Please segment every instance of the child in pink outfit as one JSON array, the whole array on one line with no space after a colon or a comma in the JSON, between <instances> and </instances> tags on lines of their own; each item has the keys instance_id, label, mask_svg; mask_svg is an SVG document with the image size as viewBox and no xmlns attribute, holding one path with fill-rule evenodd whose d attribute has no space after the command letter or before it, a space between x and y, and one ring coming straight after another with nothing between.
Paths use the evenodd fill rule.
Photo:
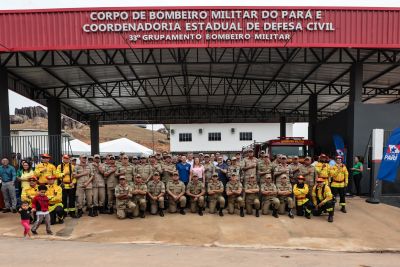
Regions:
<instances>
[{"instance_id":1,"label":"child in pink outfit","mask_svg":"<svg viewBox=\"0 0 400 267\"><path fill-rule=\"evenodd\" d=\"M21 216L21 223L24 228L24 237L31 237L30 229L30 225L31 211L29 210L29 206L28 202L23 202L20 209L19 208L19 212Z\"/></svg>"}]
</instances>

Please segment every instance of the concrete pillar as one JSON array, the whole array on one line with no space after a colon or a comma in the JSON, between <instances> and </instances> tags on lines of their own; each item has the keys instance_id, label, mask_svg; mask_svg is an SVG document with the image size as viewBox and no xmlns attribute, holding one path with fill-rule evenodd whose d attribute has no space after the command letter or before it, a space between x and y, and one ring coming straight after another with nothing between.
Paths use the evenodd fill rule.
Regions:
<instances>
[{"instance_id":1,"label":"concrete pillar","mask_svg":"<svg viewBox=\"0 0 400 267\"><path fill-rule=\"evenodd\" d=\"M318 107L318 95L316 94L312 94L309 98L309 116L308 135L308 139L314 141L315 143L316 137L315 135L316 131L316 127L317 121L318 115L317 117Z\"/></svg>"},{"instance_id":2,"label":"concrete pillar","mask_svg":"<svg viewBox=\"0 0 400 267\"><path fill-rule=\"evenodd\" d=\"M58 165L61 161L61 156L62 152L61 145L61 108L59 99L55 98L51 98L47 100L48 114L48 124L49 146L49 152L52 157L54 163Z\"/></svg>"},{"instance_id":3,"label":"concrete pillar","mask_svg":"<svg viewBox=\"0 0 400 267\"><path fill-rule=\"evenodd\" d=\"M285 116L281 116L280 119L280 137L286 137L286 118Z\"/></svg>"},{"instance_id":4,"label":"concrete pillar","mask_svg":"<svg viewBox=\"0 0 400 267\"><path fill-rule=\"evenodd\" d=\"M357 109L358 106L362 105L363 78L363 63L356 63L352 65L350 75L350 82L349 105L347 111L348 112L347 127L347 139L346 137L347 145L347 164L350 168L353 164L353 158L358 152L355 151L355 145L357 137L355 131L357 116L360 116L362 114L358 114ZM351 185L348 187L351 188Z\"/></svg>"},{"instance_id":5,"label":"concrete pillar","mask_svg":"<svg viewBox=\"0 0 400 267\"><path fill-rule=\"evenodd\" d=\"M0 68L0 145L1 143L0 152L1 157L11 157L11 151L10 128L9 105L8 82L8 75L6 71Z\"/></svg>"},{"instance_id":6,"label":"concrete pillar","mask_svg":"<svg viewBox=\"0 0 400 267\"><path fill-rule=\"evenodd\" d=\"M91 120L90 123L90 128L91 146L91 155L99 154L100 153L99 146L99 124L98 120Z\"/></svg>"}]
</instances>

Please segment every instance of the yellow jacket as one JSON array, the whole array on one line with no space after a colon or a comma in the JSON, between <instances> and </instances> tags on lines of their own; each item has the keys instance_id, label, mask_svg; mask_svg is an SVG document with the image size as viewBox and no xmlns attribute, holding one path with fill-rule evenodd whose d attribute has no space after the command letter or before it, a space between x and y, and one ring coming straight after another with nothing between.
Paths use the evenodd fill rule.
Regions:
<instances>
[{"instance_id":1,"label":"yellow jacket","mask_svg":"<svg viewBox=\"0 0 400 267\"><path fill-rule=\"evenodd\" d=\"M63 206L62 201L62 188L59 186L55 184L51 185L47 185L46 197L47 196L49 200L49 211L51 212L58 206Z\"/></svg>"},{"instance_id":2,"label":"yellow jacket","mask_svg":"<svg viewBox=\"0 0 400 267\"><path fill-rule=\"evenodd\" d=\"M314 206L317 206L319 202L325 204L327 201L332 200L333 196L330 188L328 185L325 184L321 187L316 186L318 185L314 185L312 192L312 199Z\"/></svg>"},{"instance_id":3,"label":"yellow jacket","mask_svg":"<svg viewBox=\"0 0 400 267\"><path fill-rule=\"evenodd\" d=\"M315 169L318 175L318 177L324 178L325 182L325 184L329 184L330 168L331 168L329 164L330 163L323 163L319 162L315 165Z\"/></svg>"},{"instance_id":4,"label":"yellow jacket","mask_svg":"<svg viewBox=\"0 0 400 267\"><path fill-rule=\"evenodd\" d=\"M72 177L72 174L75 168L76 167L71 164L71 171L68 165L70 164L68 163L61 163L57 168L56 175L62 182L64 184L64 188L66 189L70 189L75 187L76 183L77 182L75 178Z\"/></svg>"},{"instance_id":5,"label":"yellow jacket","mask_svg":"<svg viewBox=\"0 0 400 267\"><path fill-rule=\"evenodd\" d=\"M47 176L56 175L56 168L53 164L49 163L39 163L35 168L35 174L38 178L39 185L40 184L47 184ZM46 171L42 171L45 169L47 169Z\"/></svg>"},{"instance_id":6,"label":"yellow jacket","mask_svg":"<svg viewBox=\"0 0 400 267\"><path fill-rule=\"evenodd\" d=\"M36 185L35 187L27 186L29 187L24 187L21 194L21 200L24 201L28 202L30 207L31 207L31 203L33 198L37 195L38 191L38 186Z\"/></svg>"},{"instance_id":7,"label":"yellow jacket","mask_svg":"<svg viewBox=\"0 0 400 267\"><path fill-rule=\"evenodd\" d=\"M297 205L302 205L308 201L307 195L309 191L308 185L306 184L305 183L303 188L299 188L296 183L293 188L293 192L296 200L297 201Z\"/></svg>"},{"instance_id":8,"label":"yellow jacket","mask_svg":"<svg viewBox=\"0 0 400 267\"><path fill-rule=\"evenodd\" d=\"M331 178L332 176L332 180L331 187L333 187L340 188L347 187L348 183L348 178L349 174L347 169L345 165L343 164L339 165L337 164L331 168L330 173Z\"/></svg>"}]
</instances>

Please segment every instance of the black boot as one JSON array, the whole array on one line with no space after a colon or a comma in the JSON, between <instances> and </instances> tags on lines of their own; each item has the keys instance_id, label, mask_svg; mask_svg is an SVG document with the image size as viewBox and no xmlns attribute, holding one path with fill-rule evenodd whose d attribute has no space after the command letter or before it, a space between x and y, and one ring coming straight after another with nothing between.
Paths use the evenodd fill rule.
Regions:
<instances>
[{"instance_id":1,"label":"black boot","mask_svg":"<svg viewBox=\"0 0 400 267\"><path fill-rule=\"evenodd\" d=\"M128 214L127 212L127 218L130 219L134 219L134 218L133 214L129 212Z\"/></svg>"},{"instance_id":2,"label":"black boot","mask_svg":"<svg viewBox=\"0 0 400 267\"><path fill-rule=\"evenodd\" d=\"M292 209L289 209L288 215L292 220L294 217L294 216L292 212Z\"/></svg>"},{"instance_id":3,"label":"black boot","mask_svg":"<svg viewBox=\"0 0 400 267\"><path fill-rule=\"evenodd\" d=\"M159 212L160 217L164 217L163 209L160 209ZM144 216L144 210L143 212L143 216ZM143 218L145 217L141 217Z\"/></svg>"},{"instance_id":4,"label":"black boot","mask_svg":"<svg viewBox=\"0 0 400 267\"><path fill-rule=\"evenodd\" d=\"M98 216L98 209L100 209L96 206L94 207L93 208L93 214L94 216Z\"/></svg>"},{"instance_id":5,"label":"black boot","mask_svg":"<svg viewBox=\"0 0 400 267\"><path fill-rule=\"evenodd\" d=\"M180 210L180 214L183 215L185 215L186 214L184 208L181 208Z\"/></svg>"},{"instance_id":6,"label":"black boot","mask_svg":"<svg viewBox=\"0 0 400 267\"><path fill-rule=\"evenodd\" d=\"M201 216L203 216L203 212L202 208L199 208L198 214Z\"/></svg>"},{"instance_id":7,"label":"black boot","mask_svg":"<svg viewBox=\"0 0 400 267\"><path fill-rule=\"evenodd\" d=\"M256 209L256 211L255 216L257 217L261 216L259 214L259 209Z\"/></svg>"},{"instance_id":8,"label":"black boot","mask_svg":"<svg viewBox=\"0 0 400 267\"><path fill-rule=\"evenodd\" d=\"M99 209L99 214L106 214L105 208L102 206L98 207Z\"/></svg>"},{"instance_id":9,"label":"black boot","mask_svg":"<svg viewBox=\"0 0 400 267\"><path fill-rule=\"evenodd\" d=\"M344 206L341 207L341 212L346 213L347 213L346 207Z\"/></svg>"},{"instance_id":10,"label":"black boot","mask_svg":"<svg viewBox=\"0 0 400 267\"><path fill-rule=\"evenodd\" d=\"M333 212L329 212L328 221L329 222L333 222Z\"/></svg>"},{"instance_id":11,"label":"black boot","mask_svg":"<svg viewBox=\"0 0 400 267\"><path fill-rule=\"evenodd\" d=\"M69 214L71 217L72 218L77 218L76 211L70 211Z\"/></svg>"},{"instance_id":12,"label":"black boot","mask_svg":"<svg viewBox=\"0 0 400 267\"><path fill-rule=\"evenodd\" d=\"M93 208L89 208L88 216L93 217L95 217L94 213L94 209Z\"/></svg>"},{"instance_id":13,"label":"black boot","mask_svg":"<svg viewBox=\"0 0 400 267\"><path fill-rule=\"evenodd\" d=\"M83 210L82 209L78 209L78 211L77 218L78 218L82 217L83 213Z\"/></svg>"},{"instance_id":14,"label":"black boot","mask_svg":"<svg viewBox=\"0 0 400 267\"><path fill-rule=\"evenodd\" d=\"M140 210L142 211L140 211L140 216L141 218L145 218L145 211Z\"/></svg>"},{"instance_id":15,"label":"black boot","mask_svg":"<svg viewBox=\"0 0 400 267\"><path fill-rule=\"evenodd\" d=\"M113 207L110 207L108 213L108 214L112 215L114 212Z\"/></svg>"},{"instance_id":16,"label":"black boot","mask_svg":"<svg viewBox=\"0 0 400 267\"><path fill-rule=\"evenodd\" d=\"M305 216L307 219L311 219L311 213L306 212L305 215Z\"/></svg>"},{"instance_id":17,"label":"black boot","mask_svg":"<svg viewBox=\"0 0 400 267\"><path fill-rule=\"evenodd\" d=\"M240 207L240 217L244 217L244 208L242 207Z\"/></svg>"},{"instance_id":18,"label":"black boot","mask_svg":"<svg viewBox=\"0 0 400 267\"><path fill-rule=\"evenodd\" d=\"M221 207L219 210L219 216L222 216L220 217L224 216L223 210Z\"/></svg>"},{"instance_id":19,"label":"black boot","mask_svg":"<svg viewBox=\"0 0 400 267\"><path fill-rule=\"evenodd\" d=\"M272 212L273 217L278 218L279 218L279 216L276 208L273 208L273 214Z\"/></svg>"}]
</instances>

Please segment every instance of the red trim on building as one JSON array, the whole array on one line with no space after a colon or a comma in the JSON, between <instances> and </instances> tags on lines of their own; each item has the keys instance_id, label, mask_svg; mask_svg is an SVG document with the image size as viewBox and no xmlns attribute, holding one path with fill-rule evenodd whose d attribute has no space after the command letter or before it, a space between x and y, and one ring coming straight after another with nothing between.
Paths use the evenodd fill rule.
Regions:
<instances>
[{"instance_id":1,"label":"red trim on building","mask_svg":"<svg viewBox=\"0 0 400 267\"><path fill-rule=\"evenodd\" d=\"M103 49L158 48L255 47L316 47L341 48L400 49L400 8L330 7L153 7L97 8L20 10L0 11L0 51L74 50L87 49ZM215 10L227 11L238 10L256 10L260 15L262 10L275 11L322 11L322 19L291 19L278 17L277 19L247 19L243 18L231 19L211 19L209 15L205 20L198 19L190 20L151 20L147 18L139 21L145 23L163 22L172 23L178 22L183 30L177 31L157 31L95 32L84 32L83 25L88 24L102 24L103 22L91 21L89 17L91 12L106 11L159 11L178 11L182 10L193 11L206 11L210 13ZM213 31L201 30L188 30L184 27L187 22L224 22L240 24L243 28L236 30L217 30ZM301 22L303 30L294 31L261 29L257 31L246 30L245 25L249 22L259 22L262 27L266 23L293 23ZM177 34L193 34L199 35L202 39L148 41L144 40L144 36L167 36ZM218 40L206 39L206 35L217 34L223 34L227 35L232 34L250 35L250 39ZM289 39L256 39L256 34L276 35L283 38L290 34ZM308 24L316 22L320 26L327 26L322 30L309 31L305 29ZM129 19L125 20L104 21L108 24L137 23L138 21ZM128 41L130 35L137 35L141 38L136 42ZM329 25L322 23L331 23L334 30L330 30Z\"/></svg>"}]
</instances>

